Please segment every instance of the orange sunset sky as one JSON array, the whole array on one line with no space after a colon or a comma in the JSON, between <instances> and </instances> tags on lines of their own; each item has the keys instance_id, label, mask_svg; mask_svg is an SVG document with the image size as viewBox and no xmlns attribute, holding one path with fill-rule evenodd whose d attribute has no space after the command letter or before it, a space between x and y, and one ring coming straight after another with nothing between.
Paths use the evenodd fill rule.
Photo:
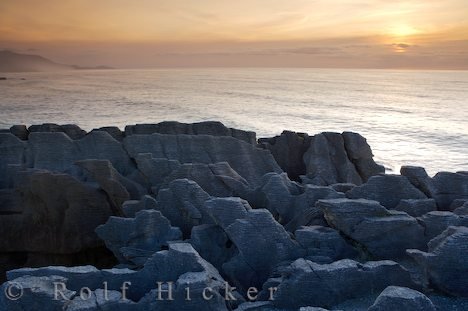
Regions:
<instances>
[{"instance_id":1,"label":"orange sunset sky","mask_svg":"<svg viewBox=\"0 0 468 311\"><path fill-rule=\"evenodd\" d=\"M108 65L123 68L205 66L326 67L353 68L462 69L468 69L468 0L411 0L407 1L359 0L185 0L0 0L0 48L22 53L43 55L57 62L87 66Z\"/></svg>"}]
</instances>

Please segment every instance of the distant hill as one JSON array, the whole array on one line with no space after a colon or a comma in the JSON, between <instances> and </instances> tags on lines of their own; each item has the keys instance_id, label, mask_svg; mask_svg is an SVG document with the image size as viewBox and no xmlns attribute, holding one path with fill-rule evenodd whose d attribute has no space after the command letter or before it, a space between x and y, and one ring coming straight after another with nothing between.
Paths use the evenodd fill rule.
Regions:
<instances>
[{"instance_id":1,"label":"distant hill","mask_svg":"<svg viewBox=\"0 0 468 311\"><path fill-rule=\"evenodd\" d=\"M52 71L74 70L91 69L113 69L110 67L105 66L91 67L83 67L75 65L71 65L59 64L52 61L39 55L19 54L11 51L5 50L0 52L0 72L29 72Z\"/></svg>"}]
</instances>

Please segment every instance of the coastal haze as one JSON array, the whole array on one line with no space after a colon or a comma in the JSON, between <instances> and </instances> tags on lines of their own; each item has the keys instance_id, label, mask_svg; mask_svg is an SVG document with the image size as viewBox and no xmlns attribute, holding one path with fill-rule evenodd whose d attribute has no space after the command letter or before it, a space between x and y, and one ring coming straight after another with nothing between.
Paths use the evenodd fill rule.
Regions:
<instances>
[{"instance_id":1,"label":"coastal haze","mask_svg":"<svg viewBox=\"0 0 468 311\"><path fill-rule=\"evenodd\" d=\"M398 172L401 165L422 165L432 174L442 170L459 171L468 169L468 131L466 121L468 117L468 73L463 71L347 70L338 69L184 69L79 71L8 74L8 80L0 82L0 128L7 128L14 124L65 123L75 123L87 130L104 126L115 125L121 128L128 124L157 122L169 120L192 122L207 120L220 120L228 126L255 131L259 137L273 136L286 129L314 134L324 131L356 131L365 136L372 147L377 160L393 171Z\"/></svg>"}]
</instances>

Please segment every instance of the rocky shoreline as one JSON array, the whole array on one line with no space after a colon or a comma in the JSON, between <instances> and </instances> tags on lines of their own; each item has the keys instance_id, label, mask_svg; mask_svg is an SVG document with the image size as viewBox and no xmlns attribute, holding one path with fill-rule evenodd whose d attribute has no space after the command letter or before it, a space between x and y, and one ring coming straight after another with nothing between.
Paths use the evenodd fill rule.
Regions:
<instances>
[{"instance_id":1,"label":"rocky shoreline","mask_svg":"<svg viewBox=\"0 0 468 311\"><path fill-rule=\"evenodd\" d=\"M0 293L0 310L325 310L466 310L468 304L468 172L441 172L431 177L420 167L401 167L401 175L385 174L385 168L374 161L371 149L363 136L353 132L308 134L285 131L277 137L256 139L256 133L227 127L218 122L185 123L163 122L158 124L128 125L123 132L118 127L104 127L87 132L75 125L42 124L30 126L18 125L0 131L0 252L0 278L4 281ZM174 300L158 300L158 294L173 295ZM22 294L18 300L2 293Z\"/></svg>"}]
</instances>

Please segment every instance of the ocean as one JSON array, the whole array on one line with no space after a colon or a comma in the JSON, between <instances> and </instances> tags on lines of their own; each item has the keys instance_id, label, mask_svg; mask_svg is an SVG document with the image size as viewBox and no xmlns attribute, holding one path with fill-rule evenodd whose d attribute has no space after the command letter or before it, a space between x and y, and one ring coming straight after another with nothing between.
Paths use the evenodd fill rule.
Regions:
<instances>
[{"instance_id":1,"label":"ocean","mask_svg":"<svg viewBox=\"0 0 468 311\"><path fill-rule=\"evenodd\" d=\"M416 165L425 167L431 175L439 171L453 171L468 170L468 71L348 70L344 69L255 69L213 68L209 69L180 69L81 71L1 74L9 79L0 82L0 128L7 128L14 124L75 123L87 130L103 126L116 125L123 129L126 124L153 123L168 120L187 122L218 120L228 126L257 132L257 137L268 137L280 134L283 129L313 134L325 131L356 131L366 137L378 162L385 165L389 173L398 173L401 165Z\"/></svg>"}]
</instances>

